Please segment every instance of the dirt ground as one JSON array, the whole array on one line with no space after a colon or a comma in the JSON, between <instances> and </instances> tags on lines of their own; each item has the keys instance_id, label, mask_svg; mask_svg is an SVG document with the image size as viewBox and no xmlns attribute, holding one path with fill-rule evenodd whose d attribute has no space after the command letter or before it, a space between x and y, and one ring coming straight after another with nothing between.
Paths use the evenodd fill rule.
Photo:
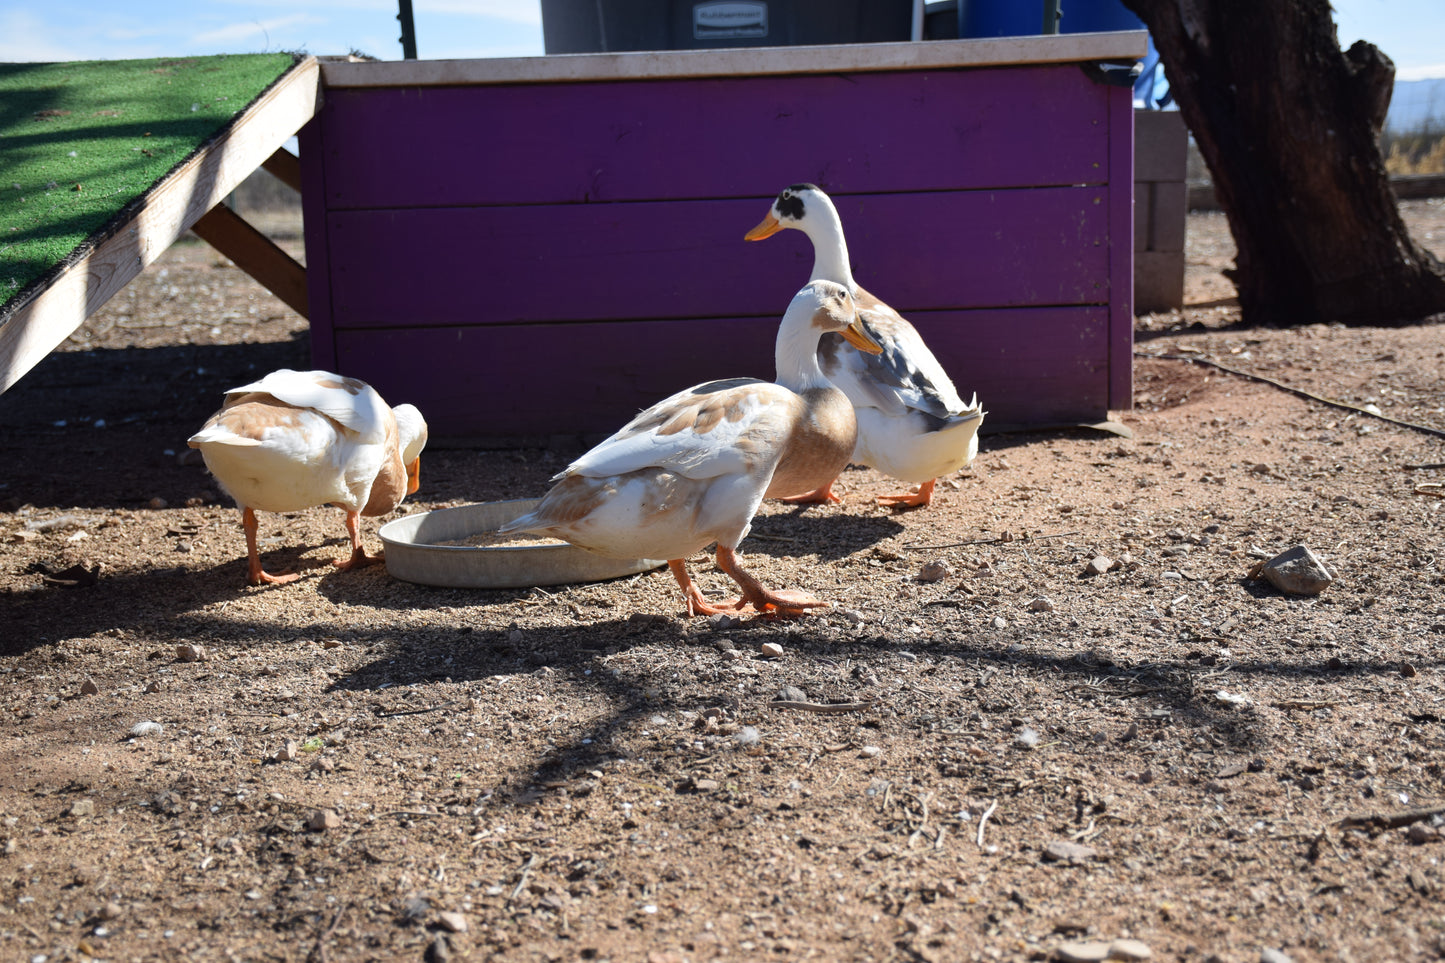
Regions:
<instances>
[{"instance_id":1,"label":"dirt ground","mask_svg":"<svg viewBox=\"0 0 1445 963\"><path fill-rule=\"evenodd\" d=\"M1438 495L1445 455L1445 327L1244 329L1219 270L1233 254L1219 214L1189 218L1189 308L1138 320L1135 410L1117 413L1132 439L1088 431L986 436L974 467L943 482L933 508L900 513L870 503L897 485L864 469L844 474L842 507L765 506L742 555L765 582L835 599L833 610L798 622L685 620L667 572L569 588L485 592L428 588L328 565L344 548L341 514L329 508L261 520L267 565L305 573L291 586L246 588L239 518L184 446L227 387L279 366L309 366L304 323L202 244L178 245L0 400L0 715L0 958L8 960L646 960L1031 960L1096 954L1215 963L1430 960L1445 956L1441 816L1445 811L1445 513ZM574 451L432 450L423 455L423 487L403 513L537 492ZM1320 596L1288 596L1248 576L1251 565L1300 543L1325 558L1336 579ZM1414 236L1445 256L1445 202L1405 203ZM726 578L700 555L692 564L710 595L727 592ZM781 693L793 702L854 704L837 713L770 707ZM1385 418L1311 401L1285 387L1379 411ZM1280 387L1175 357L1206 360L1281 383ZM1122 564L1099 575L1085 570L1101 554Z\"/></svg>"}]
</instances>

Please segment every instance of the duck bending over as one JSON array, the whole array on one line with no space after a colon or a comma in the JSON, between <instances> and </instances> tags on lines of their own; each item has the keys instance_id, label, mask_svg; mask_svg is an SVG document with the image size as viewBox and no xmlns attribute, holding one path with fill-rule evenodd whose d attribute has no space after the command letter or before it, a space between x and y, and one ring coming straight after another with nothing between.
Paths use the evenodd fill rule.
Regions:
<instances>
[{"instance_id":1,"label":"duck bending over","mask_svg":"<svg viewBox=\"0 0 1445 963\"><path fill-rule=\"evenodd\" d=\"M382 561L382 555L369 555L362 546L359 518L389 514L419 485L419 455L427 440L427 427L419 411L412 405L388 406L373 388L361 381L329 372L280 369L253 383L227 391L223 405L187 443L200 451L206 465L221 487L240 506L248 551L247 584L283 584L300 578L298 573L269 574L260 565L256 511L291 512L330 503L344 510L352 549L349 557L333 562L338 568L349 569Z\"/></svg>"}]
</instances>

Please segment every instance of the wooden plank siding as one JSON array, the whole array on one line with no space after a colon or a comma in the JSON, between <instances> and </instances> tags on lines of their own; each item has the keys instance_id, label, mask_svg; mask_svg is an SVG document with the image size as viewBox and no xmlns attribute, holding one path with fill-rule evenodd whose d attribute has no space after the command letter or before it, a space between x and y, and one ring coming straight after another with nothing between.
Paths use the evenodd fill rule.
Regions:
<instances>
[{"instance_id":1,"label":"wooden plank siding","mask_svg":"<svg viewBox=\"0 0 1445 963\"><path fill-rule=\"evenodd\" d=\"M517 438L539 443L552 436L605 433L616 430L640 408L691 385L722 376L772 377L772 342L777 330L777 319L725 317L703 321L659 320L619 324L611 322L351 329L337 335L337 350L348 369L386 374L384 395L402 402L424 392L428 422L442 416L452 442L494 444ZM945 364L962 358L992 387L996 382L984 372L1005 373L1009 390L996 390L998 398L1028 398L1029 424L1067 424L1107 407L1108 308L1092 306L1015 309L1001 315L986 310L918 312L911 318ZM998 409L980 393L993 418Z\"/></svg>"},{"instance_id":2,"label":"wooden plank siding","mask_svg":"<svg viewBox=\"0 0 1445 963\"><path fill-rule=\"evenodd\" d=\"M755 244L741 240L784 185L809 180L827 189L841 212L857 280L913 319L966 397L976 389L994 424L1093 422L1128 404L1132 338L1132 112L1129 89L1094 83L1077 64L1053 62L712 76L695 68L738 52L709 51L670 60L687 68L646 79L576 79L579 57L556 58L561 79L510 83L498 62L485 62L486 82L379 84L362 63L336 64L346 86L327 86L324 106L300 137L314 364L366 379L392 401L418 404L437 438L466 442L606 433L665 394L710 378L744 375L770 378L777 319L811 270L812 246L793 230ZM1142 34L1094 35L1089 46L1131 51ZM405 67L376 64L383 75L406 77ZM956 41L956 48L975 58L977 41ZM532 61L516 61L519 76L541 69ZM466 69L430 70L454 79ZM855 61L867 52L836 48Z\"/></svg>"}]
</instances>

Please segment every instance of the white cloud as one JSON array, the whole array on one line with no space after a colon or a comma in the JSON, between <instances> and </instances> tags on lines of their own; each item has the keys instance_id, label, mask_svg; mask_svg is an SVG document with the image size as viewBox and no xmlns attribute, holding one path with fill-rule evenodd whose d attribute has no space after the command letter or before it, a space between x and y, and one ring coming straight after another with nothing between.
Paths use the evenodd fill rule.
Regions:
<instances>
[{"instance_id":1,"label":"white cloud","mask_svg":"<svg viewBox=\"0 0 1445 963\"><path fill-rule=\"evenodd\" d=\"M60 32L27 11L11 9L0 11L0 62L48 62L84 59L73 47L57 42L50 34Z\"/></svg>"},{"instance_id":2,"label":"white cloud","mask_svg":"<svg viewBox=\"0 0 1445 963\"><path fill-rule=\"evenodd\" d=\"M540 0L415 0L414 9L417 14L446 14L479 18L503 20L514 23L540 25L542 21Z\"/></svg>"},{"instance_id":3,"label":"white cloud","mask_svg":"<svg viewBox=\"0 0 1445 963\"><path fill-rule=\"evenodd\" d=\"M235 23L223 27L192 35L191 40L196 43L209 44L236 43L253 40L263 40L269 36L274 42L283 29L303 24L311 24L323 22L319 18L306 14L294 14L289 16Z\"/></svg>"},{"instance_id":4,"label":"white cloud","mask_svg":"<svg viewBox=\"0 0 1445 963\"><path fill-rule=\"evenodd\" d=\"M540 42L533 44L520 44L483 46L469 45L440 46L425 49L425 59L438 60L493 58L515 58L541 56L543 52Z\"/></svg>"},{"instance_id":5,"label":"white cloud","mask_svg":"<svg viewBox=\"0 0 1445 963\"><path fill-rule=\"evenodd\" d=\"M1445 78L1445 63L1440 64L1417 66L1398 69L1396 73L1396 81L1409 81L1440 78Z\"/></svg>"}]
</instances>

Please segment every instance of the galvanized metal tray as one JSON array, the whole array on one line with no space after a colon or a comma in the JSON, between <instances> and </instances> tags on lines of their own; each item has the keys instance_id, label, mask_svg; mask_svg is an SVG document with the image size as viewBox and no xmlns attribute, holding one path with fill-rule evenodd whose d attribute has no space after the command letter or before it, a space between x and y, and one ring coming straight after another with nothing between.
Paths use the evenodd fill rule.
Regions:
<instances>
[{"instance_id":1,"label":"galvanized metal tray","mask_svg":"<svg viewBox=\"0 0 1445 963\"><path fill-rule=\"evenodd\" d=\"M439 544L461 540L496 529L502 524L532 509L540 499L520 499L475 504L403 516L381 527L379 535L384 544L387 571L396 578L425 585L467 588L513 588L594 582L629 575L666 565L662 560L606 558L562 542L540 541L534 545L475 546Z\"/></svg>"}]
</instances>

